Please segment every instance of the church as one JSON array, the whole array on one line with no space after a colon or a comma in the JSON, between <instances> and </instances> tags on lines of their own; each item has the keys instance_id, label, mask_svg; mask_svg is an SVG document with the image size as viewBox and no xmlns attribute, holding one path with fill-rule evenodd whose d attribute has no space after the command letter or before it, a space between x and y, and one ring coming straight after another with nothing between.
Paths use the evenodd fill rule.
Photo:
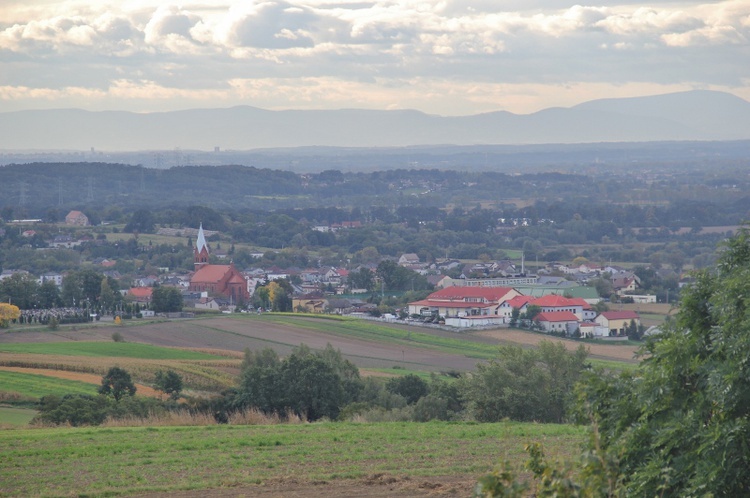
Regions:
<instances>
[{"instance_id":1,"label":"church","mask_svg":"<svg viewBox=\"0 0 750 498\"><path fill-rule=\"evenodd\" d=\"M189 290L195 292L207 292L214 295L220 295L236 303L241 302L248 303L250 298L245 277L236 269L232 263L228 265L217 265L209 263L209 250L201 224L198 233L196 245L194 249L194 273L190 279Z\"/></svg>"}]
</instances>

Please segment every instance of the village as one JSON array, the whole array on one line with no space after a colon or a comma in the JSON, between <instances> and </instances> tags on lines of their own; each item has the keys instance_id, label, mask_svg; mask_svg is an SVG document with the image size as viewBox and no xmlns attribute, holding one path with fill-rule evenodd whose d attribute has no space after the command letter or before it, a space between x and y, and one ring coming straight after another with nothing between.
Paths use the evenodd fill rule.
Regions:
<instances>
[{"instance_id":1,"label":"village","mask_svg":"<svg viewBox=\"0 0 750 498\"><path fill-rule=\"evenodd\" d=\"M182 297L181 306L171 310L171 316L192 316L194 312L241 312L286 311L297 313L323 313L356 316L460 330L514 326L533 329L552 334L578 338L605 338L616 340L651 333L642 325L637 310L611 310L606 303L612 298L631 303L656 303L656 296L639 291L640 279L633 271L619 266L596 265L578 260L570 264L548 263L529 272L522 257L520 262L508 259L467 262L448 258L423 263L416 253L405 253L390 263L410 274L422 276L435 292L424 292L424 297L385 309L372 302L371 296L385 297L386 290L375 263L351 265L347 267L251 267L238 269L226 251L210 248L207 238L217 236L218 232L203 229L202 223L198 228L160 228L161 235L195 238L193 271L176 271L165 266L155 273L138 276L119 289L123 303L138 311L138 316L153 316L154 289L161 287L176 289ZM0 282L17 274L36 278L37 284L52 283L59 289L63 288L66 273L48 272L31 276L24 270L4 269L0 275ZM282 309L266 296L265 301L258 301L255 289L265 288L270 282L283 283L287 300ZM119 282L123 276L114 268L116 261L106 258L95 258L90 263L104 277ZM91 241L91 237L77 239L65 233L48 240L48 250L59 248L74 248ZM65 225L84 228L89 222L84 213L73 210L66 216ZM590 283L595 279L606 279L613 293L605 298ZM361 224L346 223L325 227L325 230L357 229ZM118 310L114 306L111 311L98 309L97 319L113 318ZM21 237L35 237L34 228L22 232ZM89 298L85 306L96 307ZM362 285L362 274L368 283Z\"/></svg>"}]
</instances>

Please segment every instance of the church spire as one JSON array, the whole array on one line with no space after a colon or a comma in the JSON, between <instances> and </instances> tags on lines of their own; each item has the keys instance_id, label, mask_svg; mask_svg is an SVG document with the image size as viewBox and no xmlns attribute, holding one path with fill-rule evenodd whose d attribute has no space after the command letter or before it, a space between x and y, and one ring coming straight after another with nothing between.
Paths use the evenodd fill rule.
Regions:
<instances>
[{"instance_id":1,"label":"church spire","mask_svg":"<svg viewBox=\"0 0 750 498\"><path fill-rule=\"evenodd\" d=\"M194 261L195 269L197 270L201 267L209 262L209 255L208 246L206 242L204 233L203 228L201 223L199 228L196 245L194 249Z\"/></svg>"}]
</instances>

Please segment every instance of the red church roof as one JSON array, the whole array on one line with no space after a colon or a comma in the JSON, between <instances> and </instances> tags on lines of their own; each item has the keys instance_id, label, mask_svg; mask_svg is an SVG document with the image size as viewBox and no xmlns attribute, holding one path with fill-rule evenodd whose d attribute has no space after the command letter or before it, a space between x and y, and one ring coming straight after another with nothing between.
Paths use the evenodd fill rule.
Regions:
<instances>
[{"instance_id":1,"label":"red church roof","mask_svg":"<svg viewBox=\"0 0 750 498\"><path fill-rule=\"evenodd\" d=\"M218 282L230 271L230 265L214 265L208 264L199 268L195 273L191 279L191 283L200 282L209 282L213 283Z\"/></svg>"}]
</instances>

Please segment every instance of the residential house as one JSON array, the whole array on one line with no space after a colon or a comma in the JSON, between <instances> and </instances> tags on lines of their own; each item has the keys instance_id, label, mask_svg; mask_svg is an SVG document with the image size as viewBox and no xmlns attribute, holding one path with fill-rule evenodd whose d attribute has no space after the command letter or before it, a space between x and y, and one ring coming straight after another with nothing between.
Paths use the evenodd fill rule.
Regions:
<instances>
[{"instance_id":1,"label":"residential house","mask_svg":"<svg viewBox=\"0 0 750 498\"><path fill-rule=\"evenodd\" d=\"M152 299L153 291L153 287L133 287L128 290L127 295L131 297L135 302L142 303L150 303Z\"/></svg>"},{"instance_id":2,"label":"residential house","mask_svg":"<svg viewBox=\"0 0 750 498\"><path fill-rule=\"evenodd\" d=\"M37 281L40 285L48 281L54 282L57 287L61 287L63 280L63 275L55 272L49 272L43 274L39 277Z\"/></svg>"},{"instance_id":3,"label":"residential house","mask_svg":"<svg viewBox=\"0 0 750 498\"><path fill-rule=\"evenodd\" d=\"M328 304L327 299L319 292L313 292L303 295L292 298L293 312L319 313L324 313Z\"/></svg>"},{"instance_id":4,"label":"residential house","mask_svg":"<svg viewBox=\"0 0 750 498\"><path fill-rule=\"evenodd\" d=\"M621 311L607 311L600 313L595 319L595 323L609 331L609 336L621 336L627 334L627 329L630 325L631 321L634 321L637 326L640 326L640 318L637 312L626 310Z\"/></svg>"},{"instance_id":5,"label":"residential house","mask_svg":"<svg viewBox=\"0 0 750 498\"><path fill-rule=\"evenodd\" d=\"M532 296L522 295L518 295L501 302L498 308L498 314L504 317L508 321L512 318L513 309L517 308L521 314L527 312L527 305L536 298Z\"/></svg>"},{"instance_id":6,"label":"residential house","mask_svg":"<svg viewBox=\"0 0 750 498\"><path fill-rule=\"evenodd\" d=\"M65 223L69 225L80 226L89 226L89 220L87 216L80 211L72 210L66 215L65 219Z\"/></svg>"},{"instance_id":7,"label":"residential house","mask_svg":"<svg viewBox=\"0 0 750 498\"><path fill-rule=\"evenodd\" d=\"M558 332L556 333L563 332L567 335L572 335L579 326L579 318L570 311L557 311L555 312L542 312L536 315L534 320L546 333Z\"/></svg>"},{"instance_id":8,"label":"residential house","mask_svg":"<svg viewBox=\"0 0 750 498\"><path fill-rule=\"evenodd\" d=\"M420 264L420 260L417 254L413 253L406 253L401 255L397 263L402 266L412 265L416 265Z\"/></svg>"},{"instance_id":9,"label":"residential house","mask_svg":"<svg viewBox=\"0 0 750 498\"><path fill-rule=\"evenodd\" d=\"M210 297L202 297L195 301L194 308L200 309L215 310L217 311L220 310L220 305L218 301L214 298Z\"/></svg>"}]
</instances>

